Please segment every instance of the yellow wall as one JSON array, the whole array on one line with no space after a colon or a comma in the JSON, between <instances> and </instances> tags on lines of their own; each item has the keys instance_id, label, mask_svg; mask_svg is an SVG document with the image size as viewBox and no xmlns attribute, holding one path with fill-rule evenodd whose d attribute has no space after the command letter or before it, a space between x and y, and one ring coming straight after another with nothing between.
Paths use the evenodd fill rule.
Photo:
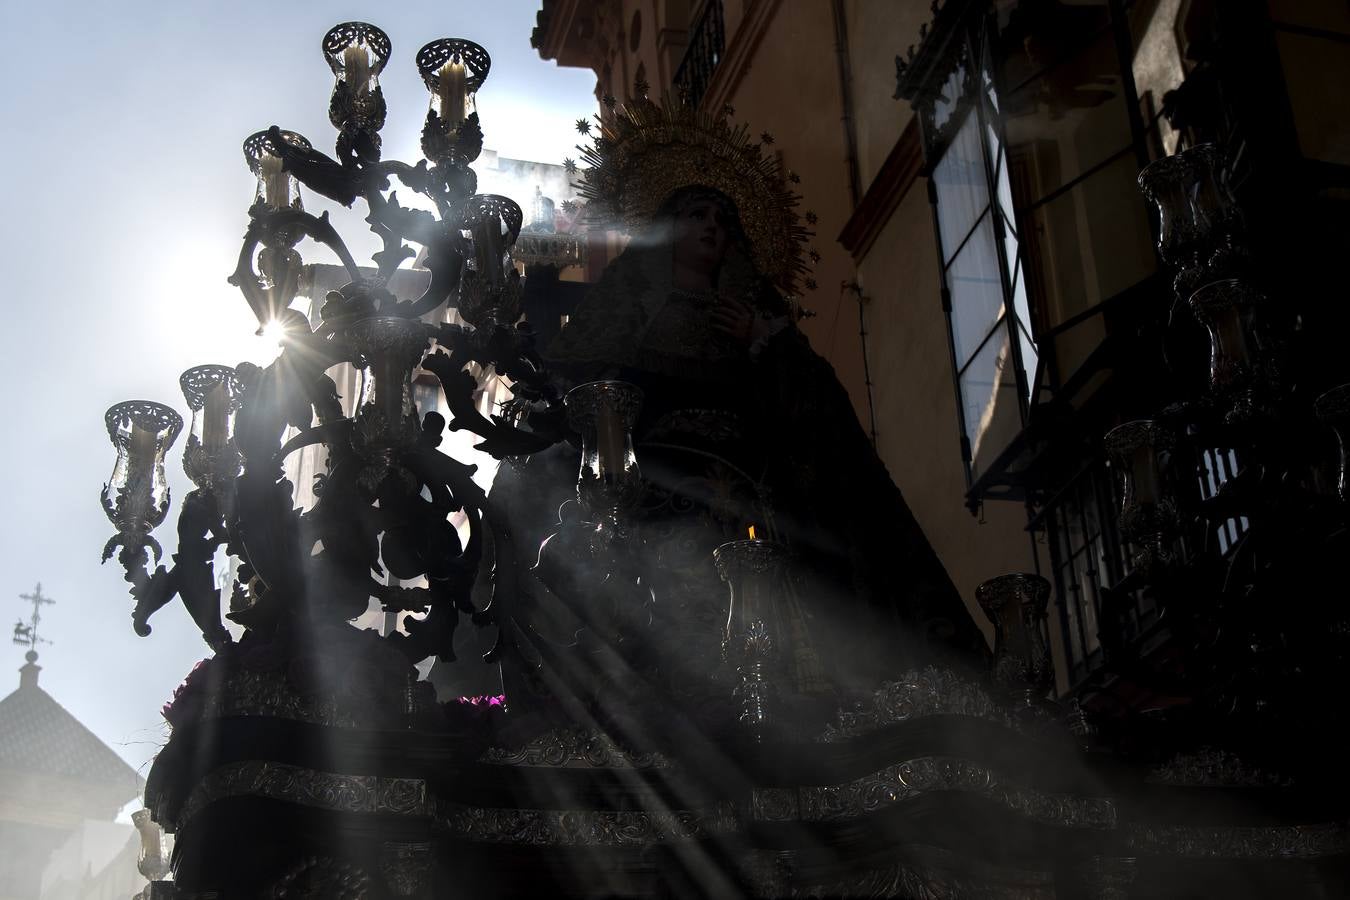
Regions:
<instances>
[{"instance_id":1,"label":"yellow wall","mask_svg":"<svg viewBox=\"0 0 1350 900\"><path fill-rule=\"evenodd\" d=\"M922 178L915 183L859 266L859 278L867 297L868 345L878 424L878 451L975 617L989 636L991 627L974 602L974 589L981 581L1010 571L1029 571L1032 564L1024 507L1012 502L987 502L982 517L972 516L964 505L965 477L961 459L955 395L950 366L946 319L940 303L936 248L925 184Z\"/></svg>"}]
</instances>

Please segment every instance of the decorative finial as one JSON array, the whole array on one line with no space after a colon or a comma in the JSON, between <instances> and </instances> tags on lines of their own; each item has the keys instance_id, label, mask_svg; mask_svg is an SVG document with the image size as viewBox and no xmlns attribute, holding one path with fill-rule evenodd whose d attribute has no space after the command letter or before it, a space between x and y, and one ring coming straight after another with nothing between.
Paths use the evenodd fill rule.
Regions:
<instances>
[{"instance_id":1,"label":"decorative finial","mask_svg":"<svg viewBox=\"0 0 1350 900\"><path fill-rule=\"evenodd\" d=\"M616 106L617 100L612 94L605 94L601 101L607 108L612 109Z\"/></svg>"},{"instance_id":2,"label":"decorative finial","mask_svg":"<svg viewBox=\"0 0 1350 900\"><path fill-rule=\"evenodd\" d=\"M563 162L563 166L567 174L570 175L575 174L577 170L577 166L574 159L570 158L565 158Z\"/></svg>"},{"instance_id":3,"label":"decorative finial","mask_svg":"<svg viewBox=\"0 0 1350 900\"><path fill-rule=\"evenodd\" d=\"M634 81L633 86L634 96L640 99L646 98L649 91L649 85L645 78L638 76Z\"/></svg>"},{"instance_id":4,"label":"decorative finial","mask_svg":"<svg viewBox=\"0 0 1350 900\"><path fill-rule=\"evenodd\" d=\"M580 118L576 120L575 127L577 132L585 135L589 135L591 126L589 120L585 118Z\"/></svg>"},{"instance_id":5,"label":"decorative finial","mask_svg":"<svg viewBox=\"0 0 1350 900\"><path fill-rule=\"evenodd\" d=\"M761 140L763 144L768 145L772 145L775 141L774 137L768 132L766 131L761 134Z\"/></svg>"},{"instance_id":6,"label":"decorative finial","mask_svg":"<svg viewBox=\"0 0 1350 900\"><path fill-rule=\"evenodd\" d=\"M735 113L735 109L733 105L729 103L725 103L722 108L721 113L723 117L734 117Z\"/></svg>"},{"instance_id":7,"label":"decorative finial","mask_svg":"<svg viewBox=\"0 0 1350 900\"><path fill-rule=\"evenodd\" d=\"M51 643L38 635L38 629L41 618L40 610L43 605L52 605L55 601L51 598L44 596L39 582L31 594L20 594L19 598L25 602L33 605L33 612L27 624L22 619L16 622L13 635L13 643L21 645L27 645L29 649L30 663L37 658L35 648L40 643Z\"/></svg>"},{"instance_id":8,"label":"decorative finial","mask_svg":"<svg viewBox=\"0 0 1350 900\"><path fill-rule=\"evenodd\" d=\"M806 222L811 225L816 225L818 218L814 211L807 211L804 216Z\"/></svg>"}]
</instances>

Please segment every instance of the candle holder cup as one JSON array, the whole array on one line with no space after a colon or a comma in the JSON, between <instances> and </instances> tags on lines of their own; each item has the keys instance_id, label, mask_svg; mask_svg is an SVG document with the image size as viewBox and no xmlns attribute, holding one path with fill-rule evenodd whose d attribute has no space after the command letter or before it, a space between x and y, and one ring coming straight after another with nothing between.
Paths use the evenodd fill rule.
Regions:
<instances>
[{"instance_id":1,"label":"candle holder cup","mask_svg":"<svg viewBox=\"0 0 1350 900\"><path fill-rule=\"evenodd\" d=\"M322 42L322 51L335 77L329 112L330 121L339 131L337 149L340 160L360 159L369 162L378 161L380 154L380 130L385 122L387 109L378 77L390 58L391 43L387 34L376 26L362 22L347 22L335 26L326 33Z\"/></svg>"},{"instance_id":2,"label":"candle holder cup","mask_svg":"<svg viewBox=\"0 0 1350 900\"><path fill-rule=\"evenodd\" d=\"M430 42L420 49L416 58L417 67L431 95L430 106L422 136L422 151L432 163L465 166L481 153L483 137L476 109L476 94L486 79L491 68L491 59L487 51L476 43L460 38L447 38Z\"/></svg>"},{"instance_id":3,"label":"candle holder cup","mask_svg":"<svg viewBox=\"0 0 1350 900\"><path fill-rule=\"evenodd\" d=\"M982 582L976 589L976 600L995 629L991 675L996 684L1018 697L1023 709L1034 710L1044 701L1054 682L1053 665L1044 626L1050 591L1049 582L1041 576L1028 573L1009 573Z\"/></svg>"},{"instance_id":4,"label":"candle holder cup","mask_svg":"<svg viewBox=\"0 0 1350 900\"><path fill-rule=\"evenodd\" d=\"M399 462L400 456L416 445L421 433L412 380L413 372L423 357L430 341L427 326L419 320L392 316L372 316L353 323L345 330L353 348L365 362L360 371L359 403L352 432L352 447L366 464L357 478L362 487L373 493L390 473L395 475L411 490L416 486L413 477Z\"/></svg>"},{"instance_id":5,"label":"candle holder cup","mask_svg":"<svg viewBox=\"0 0 1350 900\"><path fill-rule=\"evenodd\" d=\"M782 671L780 593L786 548L774 542L751 539L724 543L714 551L714 561L720 577L730 587L729 610L723 633L723 660L736 671L739 680L732 696L737 708L737 724L755 742L764 742L779 725L780 683L784 680Z\"/></svg>"},{"instance_id":6,"label":"candle holder cup","mask_svg":"<svg viewBox=\"0 0 1350 900\"><path fill-rule=\"evenodd\" d=\"M105 544L102 558L106 562L119 544L123 548L119 559L128 566L144 560L147 546L152 551L157 562L162 553L160 546L149 534L164 520L170 506L170 493L164 467L166 453L182 429L183 419L172 408L152 401L134 400L113 405L104 416L110 441L118 453L112 474L101 495L104 511L119 532Z\"/></svg>"},{"instance_id":7,"label":"candle holder cup","mask_svg":"<svg viewBox=\"0 0 1350 900\"><path fill-rule=\"evenodd\" d=\"M1179 515L1174 501L1165 491L1161 455L1171 449L1174 443L1172 433L1154 420L1135 420L1118 426L1107 433L1104 442L1108 455L1123 474L1121 504L1118 521L1121 536L1136 548L1131 560L1132 566L1145 574L1151 574L1171 562L1172 554L1169 545L1179 524Z\"/></svg>"},{"instance_id":8,"label":"candle holder cup","mask_svg":"<svg viewBox=\"0 0 1350 900\"><path fill-rule=\"evenodd\" d=\"M1246 426L1267 418L1271 413L1267 399L1273 388L1271 363L1257 341L1253 340L1252 320L1262 297L1239 279L1222 279L1207 284L1195 291L1190 298L1191 311L1208 332L1210 347L1210 390L1213 397L1223 408L1223 423L1230 426Z\"/></svg>"},{"instance_id":9,"label":"candle holder cup","mask_svg":"<svg viewBox=\"0 0 1350 900\"><path fill-rule=\"evenodd\" d=\"M210 491L219 499L223 498L242 468L242 457L234 441L235 418L240 406L240 385L234 368L218 365L201 365L185 371L180 378L180 387L192 413L192 418L183 459L184 471L199 489Z\"/></svg>"},{"instance_id":10,"label":"candle holder cup","mask_svg":"<svg viewBox=\"0 0 1350 900\"><path fill-rule=\"evenodd\" d=\"M641 409L643 396L640 389L626 382L610 380L584 384L570 390L564 399L569 425L581 436L582 450L578 482L578 497L588 520L596 522L602 531L614 538L624 533L623 519L637 504L643 487L632 441L632 431Z\"/></svg>"},{"instance_id":11,"label":"candle holder cup","mask_svg":"<svg viewBox=\"0 0 1350 900\"><path fill-rule=\"evenodd\" d=\"M520 232L523 212L517 203L503 196L478 194L468 198L464 205L460 226L461 234L473 249L461 277L458 307L462 319L476 327L510 326L519 318L523 282L511 259L511 251Z\"/></svg>"},{"instance_id":12,"label":"candle holder cup","mask_svg":"<svg viewBox=\"0 0 1350 900\"><path fill-rule=\"evenodd\" d=\"M1319 395L1314 402L1314 413L1321 422L1332 429L1336 435L1338 444L1338 455L1335 481L1337 497L1344 504L1350 504L1350 384L1342 384Z\"/></svg>"},{"instance_id":13,"label":"candle holder cup","mask_svg":"<svg viewBox=\"0 0 1350 900\"><path fill-rule=\"evenodd\" d=\"M1219 150L1212 144L1203 144L1158 160L1145 167L1136 178L1140 189L1157 210L1159 223L1158 252L1165 262L1177 270L1174 286L1179 297L1188 298L1200 284L1231 273L1240 254L1238 240L1241 230L1241 217L1224 177Z\"/></svg>"}]
</instances>

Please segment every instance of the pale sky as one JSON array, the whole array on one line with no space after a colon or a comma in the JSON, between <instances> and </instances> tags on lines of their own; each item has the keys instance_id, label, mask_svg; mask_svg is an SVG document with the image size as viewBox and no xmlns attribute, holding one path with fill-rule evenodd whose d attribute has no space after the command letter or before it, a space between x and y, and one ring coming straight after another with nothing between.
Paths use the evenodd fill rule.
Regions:
<instances>
[{"instance_id":1,"label":"pale sky","mask_svg":"<svg viewBox=\"0 0 1350 900\"><path fill-rule=\"evenodd\" d=\"M464 37L482 44L493 57L491 73L477 100L487 145L505 157L556 162L575 154L574 120L594 113L593 74L542 61L528 43L539 0L405 2L401 3L232 2L16 3L5 4L0 171L6 173L0 243L5 249L3 359L9 375L0 465L7 482L0 521L0 621L6 628L32 610L17 598L39 582L57 604L43 609L40 684L142 774L167 733L158 711L193 664L209 652L177 599L151 619L154 634L139 639L130 628L131 601L116 560L100 568L100 547L114 533L97 500L115 458L102 423L105 409L123 399L157 399L188 415L177 381L182 370L201 363L233 364L262 354L243 296L225 282L239 250L254 186L239 147L246 135L274 124L300 132L331 156L335 133L326 116L332 76L318 48L331 25L350 20L370 21L389 33L394 51L381 79L390 114L383 133L385 157L415 162L428 97L412 60L422 44L439 37ZM375 248L357 213L302 192L308 211L328 209L357 257ZM182 472L180 436L168 468L175 506L155 536L173 553L179 504L191 486ZM0 697L17 687L25 647L0 644ZM307 241L298 248L308 262L332 260Z\"/></svg>"}]
</instances>

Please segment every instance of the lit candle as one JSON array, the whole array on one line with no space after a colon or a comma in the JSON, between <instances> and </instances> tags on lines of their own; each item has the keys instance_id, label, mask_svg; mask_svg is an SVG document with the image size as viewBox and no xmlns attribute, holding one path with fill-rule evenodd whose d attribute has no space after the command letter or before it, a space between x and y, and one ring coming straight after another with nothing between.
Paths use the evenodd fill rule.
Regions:
<instances>
[{"instance_id":1,"label":"lit candle","mask_svg":"<svg viewBox=\"0 0 1350 900\"><path fill-rule=\"evenodd\" d=\"M290 174L283 170L283 162L281 158L265 151L259 158L259 174L263 184L265 202L272 208L282 209L290 206Z\"/></svg>"},{"instance_id":2,"label":"lit candle","mask_svg":"<svg viewBox=\"0 0 1350 900\"><path fill-rule=\"evenodd\" d=\"M357 43L348 47L343 51L344 71L347 84L354 86L357 96L369 93L370 70L369 57L366 49Z\"/></svg>"},{"instance_id":3,"label":"lit candle","mask_svg":"<svg viewBox=\"0 0 1350 900\"><path fill-rule=\"evenodd\" d=\"M756 533L756 529L753 524L748 527L748 535L750 540L758 540Z\"/></svg>"},{"instance_id":4,"label":"lit candle","mask_svg":"<svg viewBox=\"0 0 1350 900\"><path fill-rule=\"evenodd\" d=\"M457 59L451 59L438 70L438 93L440 101L439 117L451 127L458 126L466 117L467 86L465 65Z\"/></svg>"},{"instance_id":5,"label":"lit candle","mask_svg":"<svg viewBox=\"0 0 1350 900\"><path fill-rule=\"evenodd\" d=\"M231 401L226 380L221 380L208 393L205 400L202 434L202 446L207 453L214 453L224 447L228 438L228 418L230 411Z\"/></svg>"}]
</instances>

